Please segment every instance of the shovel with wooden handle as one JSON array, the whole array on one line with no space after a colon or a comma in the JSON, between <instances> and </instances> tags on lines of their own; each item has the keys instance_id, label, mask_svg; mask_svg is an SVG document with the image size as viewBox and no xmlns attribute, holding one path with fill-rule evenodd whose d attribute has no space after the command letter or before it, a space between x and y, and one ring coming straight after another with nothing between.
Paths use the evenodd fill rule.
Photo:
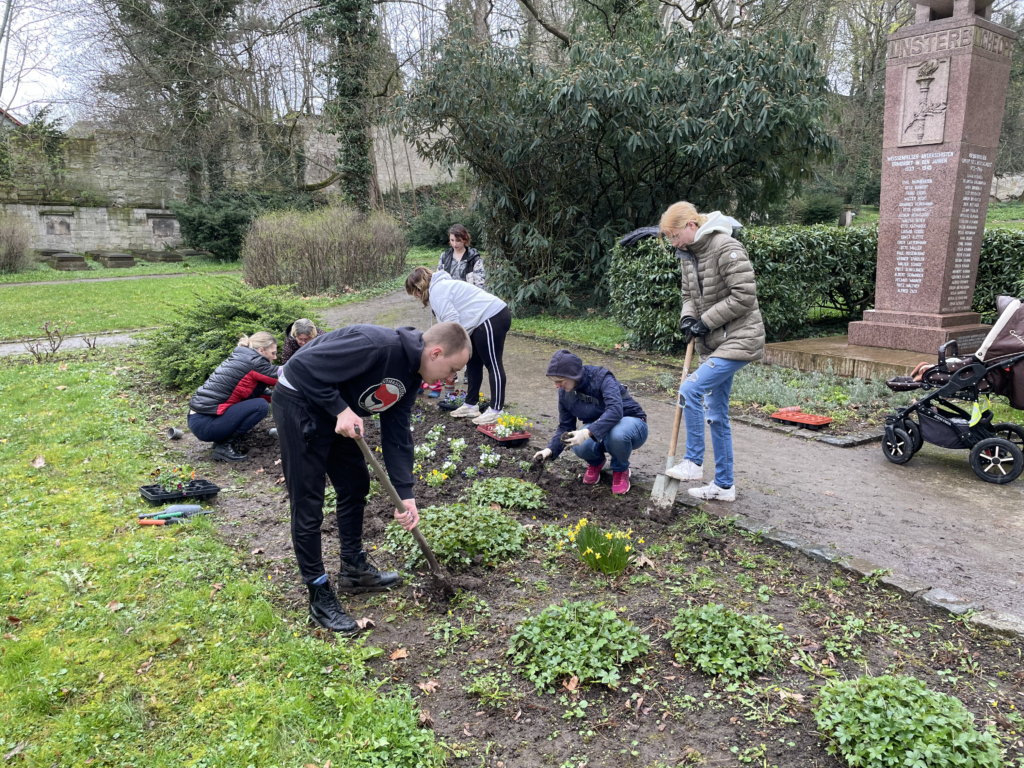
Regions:
<instances>
[{"instance_id":1,"label":"shovel with wooden handle","mask_svg":"<svg viewBox=\"0 0 1024 768\"><path fill-rule=\"evenodd\" d=\"M663 473L658 473L651 494L651 498L655 505L662 508L668 508L674 505L680 481ZM675 457L683 410L681 395L677 394L677 404L666 463L666 471L672 468L676 462ZM688 376L694 347L694 339L691 338L687 346L682 376L680 382L680 388Z\"/></svg>"},{"instance_id":2,"label":"shovel with wooden handle","mask_svg":"<svg viewBox=\"0 0 1024 768\"><path fill-rule=\"evenodd\" d=\"M456 595L456 590L443 572L433 552L417 526L412 529L411 533L427 561L435 587L447 595L452 596ZM366 443L357 427L355 440L381 485L385 489L398 510L405 509L403 500L399 495Z\"/></svg>"}]
</instances>

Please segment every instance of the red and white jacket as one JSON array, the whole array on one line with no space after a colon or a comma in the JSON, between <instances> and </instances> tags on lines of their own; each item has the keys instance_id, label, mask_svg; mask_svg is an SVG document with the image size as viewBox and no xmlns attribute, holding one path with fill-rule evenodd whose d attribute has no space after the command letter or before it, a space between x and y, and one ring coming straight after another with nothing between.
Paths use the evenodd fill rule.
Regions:
<instances>
[{"instance_id":1,"label":"red and white jacket","mask_svg":"<svg viewBox=\"0 0 1024 768\"><path fill-rule=\"evenodd\" d=\"M261 355L255 349L239 346L232 353L213 373L197 391L190 402L190 409L198 413L210 415L221 415L231 406L241 401L261 396L269 402L270 396L265 393L266 387L274 385L278 382L279 367Z\"/></svg>"}]
</instances>

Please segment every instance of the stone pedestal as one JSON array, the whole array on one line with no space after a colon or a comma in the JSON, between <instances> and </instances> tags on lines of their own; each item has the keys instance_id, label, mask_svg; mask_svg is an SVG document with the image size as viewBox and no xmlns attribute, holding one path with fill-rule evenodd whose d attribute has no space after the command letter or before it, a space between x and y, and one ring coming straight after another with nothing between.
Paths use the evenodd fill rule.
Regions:
<instances>
[{"instance_id":1,"label":"stone pedestal","mask_svg":"<svg viewBox=\"0 0 1024 768\"><path fill-rule=\"evenodd\" d=\"M875 309L865 312L863 321L849 324L849 344L936 353L941 344L956 338L961 353L975 351L988 332L979 315L971 311L979 256L1009 76L1010 59L1015 33L987 20L989 0L918 0L916 22L890 35L888 45L882 179Z\"/></svg>"}]
</instances>

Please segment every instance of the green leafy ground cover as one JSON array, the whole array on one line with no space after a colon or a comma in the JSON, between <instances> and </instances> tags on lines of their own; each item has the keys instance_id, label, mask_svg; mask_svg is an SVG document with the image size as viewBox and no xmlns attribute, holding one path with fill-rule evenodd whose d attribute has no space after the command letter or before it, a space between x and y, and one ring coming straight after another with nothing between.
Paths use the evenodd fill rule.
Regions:
<instances>
[{"instance_id":1,"label":"green leafy ground cover","mask_svg":"<svg viewBox=\"0 0 1024 768\"><path fill-rule=\"evenodd\" d=\"M43 263L38 263L31 269L21 272L0 274L0 284L61 280L75 280L188 273L204 274L222 272L241 272L241 263L207 259L192 258L180 263L151 263L137 260L136 266L131 268L108 268L99 263L87 258L88 270L75 271L71 272L55 270Z\"/></svg>"},{"instance_id":2,"label":"green leafy ground cover","mask_svg":"<svg viewBox=\"0 0 1024 768\"><path fill-rule=\"evenodd\" d=\"M513 318L512 331L552 340L563 341L597 348L612 352L626 342L626 332L610 318L599 316L569 317L550 315L536 315L523 318Z\"/></svg>"},{"instance_id":3,"label":"green leafy ground cover","mask_svg":"<svg viewBox=\"0 0 1024 768\"><path fill-rule=\"evenodd\" d=\"M244 564L240 553L224 544L208 521L167 528L139 528L134 517L143 508L136 488L165 456L145 428L135 384L114 354L59 365L29 366L0 364L0 591L4 604L0 670L0 754L18 750L27 765L191 766L292 766L330 761L339 766L437 766L442 762L431 733L420 728L408 693L400 688L379 696L365 662L380 652L362 643L315 639L305 627L303 614L281 607L279 577Z\"/></svg>"},{"instance_id":4,"label":"green leafy ground cover","mask_svg":"<svg viewBox=\"0 0 1024 768\"><path fill-rule=\"evenodd\" d=\"M277 443L261 428L249 440L250 463L228 466L208 462L205 450L186 441L157 444L147 436L165 424L163 414L180 413L188 394L168 395L131 373L141 367L135 350L41 366L0 365L0 513L0 595L5 600L0 656L0 755L19 748L25 765L266 766L439 766L442 747L451 766L666 766L741 762L783 768L834 767L815 722L812 702L822 683L869 674L915 675L932 689L959 698L980 728L993 728L1006 765L1017 765L1023 753L1020 642L984 633L962 617L950 617L825 565L769 544L703 512L657 517L643 495L612 496L607 485L583 486L573 465L555 461L541 476L546 509L495 511L509 527L522 526L522 553L493 567L469 566L476 585L447 604L430 600L416 574L392 593L346 598L346 610L377 622L366 642L333 641L301 624L305 600L290 554L288 517L281 504ZM743 682L711 677L677 661L666 635L678 610L709 603L770 619L794 645L768 673ZM137 484L157 466L174 466L186 458L200 473L224 486L211 520L164 530L140 530L134 523ZM637 547L651 563L633 566L613 582L557 548L582 511L610 529L630 519ZM425 405L414 421L416 439L443 422L445 437L467 442L460 468L474 466L483 435ZM441 488L416 487L421 507L453 503L478 481L459 472ZM377 490L367 508L366 541L370 548L384 544L391 505ZM565 662L550 684L556 692L538 691L527 667L551 653ZM500 449L502 464L484 477L522 477L519 462L531 448ZM336 536L324 535L327 561L337 563ZM423 470L442 467L450 452L438 449ZM512 637L523 625L531 627L529 647L518 643ZM617 684L586 683L616 673ZM380 433L371 421L367 434L375 445ZM379 547L383 567L397 564ZM435 738L418 723L432 721Z\"/></svg>"}]
</instances>

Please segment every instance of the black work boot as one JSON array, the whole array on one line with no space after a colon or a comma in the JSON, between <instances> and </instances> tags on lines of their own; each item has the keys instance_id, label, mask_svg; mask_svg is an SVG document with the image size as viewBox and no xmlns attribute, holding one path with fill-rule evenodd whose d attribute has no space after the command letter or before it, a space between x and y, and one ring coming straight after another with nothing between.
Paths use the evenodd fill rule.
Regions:
<instances>
[{"instance_id":1,"label":"black work boot","mask_svg":"<svg viewBox=\"0 0 1024 768\"><path fill-rule=\"evenodd\" d=\"M358 625L340 606L329 582L325 581L321 584L309 584L310 612L310 619L323 628L345 635L353 635L359 631Z\"/></svg>"},{"instance_id":2,"label":"black work boot","mask_svg":"<svg viewBox=\"0 0 1024 768\"><path fill-rule=\"evenodd\" d=\"M401 578L398 572L390 571L381 572L374 564L369 561L365 552L360 552L358 556L350 560L342 556L341 561L341 569L338 582L338 591L350 594L385 591L401 584Z\"/></svg>"},{"instance_id":3,"label":"black work boot","mask_svg":"<svg viewBox=\"0 0 1024 768\"><path fill-rule=\"evenodd\" d=\"M245 460L247 456L237 451L233 445L229 442L224 442L220 443L215 443L211 459L219 461L238 462Z\"/></svg>"}]
</instances>

